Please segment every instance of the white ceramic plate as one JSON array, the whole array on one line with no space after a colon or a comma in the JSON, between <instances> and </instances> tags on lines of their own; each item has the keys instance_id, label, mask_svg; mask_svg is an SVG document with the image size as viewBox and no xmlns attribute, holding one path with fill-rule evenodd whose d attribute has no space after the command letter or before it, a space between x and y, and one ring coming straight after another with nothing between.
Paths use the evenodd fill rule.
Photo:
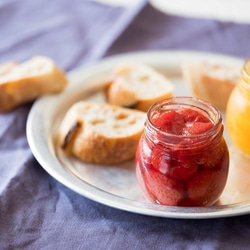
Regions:
<instances>
[{"instance_id":1,"label":"white ceramic plate","mask_svg":"<svg viewBox=\"0 0 250 250\"><path fill-rule=\"evenodd\" d=\"M233 179L229 176L230 185L227 186L219 201L215 206L207 207L172 207L153 204L147 201L142 194L136 180L134 168L134 161L127 162L116 166L106 166L87 164L73 157L67 157L58 146L56 142L56 136L60 122L62 118L70 106L77 101L87 99L98 101L104 101L102 92L104 84L103 80L117 64L124 62L142 62L152 66L168 75L175 85L176 89L175 96L180 95L191 95L183 82L180 67L183 62L193 62L204 61L224 63L239 63L243 64L243 60L227 56L194 52L180 51L152 51L120 55L104 59L92 66L87 68L81 68L69 73L68 75L70 83L66 90L61 94L48 96L41 98L35 102L30 112L27 123L27 136L30 147L35 157L44 169L57 180L69 188L86 197L97 202L116 208L140 214L163 217L176 218L207 218L224 217L245 214L250 212L250 192L248 193L246 188L250 182L249 178L243 182L238 180L242 175L246 176L247 167L250 162L246 159L243 164L232 164L232 162L242 161L235 152L235 150L231 150L231 168L235 165L240 165L241 169L237 168L236 173L234 172L233 176L238 176L237 180ZM240 181L241 187L237 186Z\"/></svg>"},{"instance_id":2,"label":"white ceramic plate","mask_svg":"<svg viewBox=\"0 0 250 250\"><path fill-rule=\"evenodd\" d=\"M249 12L250 6L250 2L246 0L211 0L205 3L199 0L184 0L172 1L154 0L150 0L150 2L153 6L161 11L165 12L167 14L171 14L189 17L194 18L200 18L213 19L221 21L243 23L250 23L250 17Z\"/></svg>"}]
</instances>

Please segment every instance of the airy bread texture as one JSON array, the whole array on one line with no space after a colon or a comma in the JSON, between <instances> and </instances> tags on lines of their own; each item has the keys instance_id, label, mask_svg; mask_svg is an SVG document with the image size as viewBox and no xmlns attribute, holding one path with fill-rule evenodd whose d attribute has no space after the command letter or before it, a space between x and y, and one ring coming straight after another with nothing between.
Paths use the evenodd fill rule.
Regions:
<instances>
[{"instance_id":1,"label":"airy bread texture","mask_svg":"<svg viewBox=\"0 0 250 250\"><path fill-rule=\"evenodd\" d=\"M59 129L59 143L63 149L83 160L90 163L105 164L103 165L118 163L125 161L134 157L139 139L144 129L144 124L146 117L146 113L116 106L115 105L95 103L91 102L82 101L73 105L66 114Z\"/></svg>"},{"instance_id":2,"label":"airy bread texture","mask_svg":"<svg viewBox=\"0 0 250 250\"><path fill-rule=\"evenodd\" d=\"M32 100L42 95L61 92L67 84L67 79L65 75L62 71L58 69L54 62L49 58L42 56L36 56L29 60L20 64L12 62L6 63L0 66L0 112L8 111L22 104Z\"/></svg>"},{"instance_id":3,"label":"airy bread texture","mask_svg":"<svg viewBox=\"0 0 250 250\"><path fill-rule=\"evenodd\" d=\"M184 79L191 91L193 95L197 97L205 100L212 103L220 109L225 110L229 96L231 92L237 83L240 76L240 72L242 65L238 64L232 65L222 65L203 63L199 63L195 64L187 64L183 65L182 70Z\"/></svg>"},{"instance_id":4,"label":"airy bread texture","mask_svg":"<svg viewBox=\"0 0 250 250\"><path fill-rule=\"evenodd\" d=\"M147 111L151 105L158 101L172 96L174 88L171 82L164 76L156 71L152 68L146 65L140 64L131 64L120 65L113 73L112 76L113 78L111 82L107 92L108 102L119 106L128 107L132 107L139 110L143 111Z\"/></svg>"}]
</instances>

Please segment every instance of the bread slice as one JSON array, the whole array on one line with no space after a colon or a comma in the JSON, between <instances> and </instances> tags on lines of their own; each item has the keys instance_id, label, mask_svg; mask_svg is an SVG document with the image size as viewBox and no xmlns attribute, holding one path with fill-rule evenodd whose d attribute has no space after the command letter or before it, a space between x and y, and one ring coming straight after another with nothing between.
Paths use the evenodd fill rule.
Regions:
<instances>
[{"instance_id":1,"label":"bread slice","mask_svg":"<svg viewBox=\"0 0 250 250\"><path fill-rule=\"evenodd\" d=\"M12 62L6 63L0 66L0 112L4 112L12 109L21 104L25 103L45 94L56 93L62 91L67 84L67 79L65 75L62 71L58 69L54 62L49 58L42 56L36 56L29 60L20 64Z\"/></svg>"},{"instance_id":2,"label":"bread slice","mask_svg":"<svg viewBox=\"0 0 250 250\"><path fill-rule=\"evenodd\" d=\"M203 63L191 64L183 64L182 69L184 79L192 93L195 96L210 102L222 110L225 110L229 96L231 92L236 85L240 76L240 73L242 65L238 64L231 65L213 64L206 63L202 62Z\"/></svg>"},{"instance_id":3,"label":"bread slice","mask_svg":"<svg viewBox=\"0 0 250 250\"><path fill-rule=\"evenodd\" d=\"M17 63L15 62L9 61L11 62L7 62L0 65L0 77L1 77L7 74L16 66L17 66Z\"/></svg>"},{"instance_id":4,"label":"bread slice","mask_svg":"<svg viewBox=\"0 0 250 250\"><path fill-rule=\"evenodd\" d=\"M125 161L134 157L138 142L144 128L144 124L146 117L146 113L139 111L120 107L113 105L82 101L73 105L66 114L59 129L59 145L68 152L87 162L91 163L104 164L104 165L118 163Z\"/></svg>"},{"instance_id":5,"label":"bread slice","mask_svg":"<svg viewBox=\"0 0 250 250\"><path fill-rule=\"evenodd\" d=\"M160 100L172 96L174 88L171 82L164 76L156 71L152 68L146 65L142 64L127 64L119 66L114 72L112 81L108 89L107 94L109 103L125 107L132 107L139 110L143 111L147 111L151 105Z\"/></svg>"}]
</instances>

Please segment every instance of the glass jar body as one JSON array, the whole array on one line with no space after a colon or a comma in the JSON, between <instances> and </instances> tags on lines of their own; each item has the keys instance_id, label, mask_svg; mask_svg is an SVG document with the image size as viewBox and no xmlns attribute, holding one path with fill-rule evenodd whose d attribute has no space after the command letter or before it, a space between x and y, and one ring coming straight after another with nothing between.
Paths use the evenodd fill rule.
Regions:
<instances>
[{"instance_id":1,"label":"glass jar body","mask_svg":"<svg viewBox=\"0 0 250 250\"><path fill-rule=\"evenodd\" d=\"M169 135L162 136L161 131L155 131L155 133L148 133L147 127L150 126L150 113L149 118L146 123L145 128L145 132L142 136L138 145L136 156L136 174L138 182L143 192L148 199L155 203L173 206L208 206L214 204L218 199L224 189L227 180L229 164L229 154L227 145L222 135L223 125L221 124L214 131L214 136L211 136L211 133L203 134L200 139L199 136L189 138L180 136L174 140L165 137ZM170 143L172 140L174 143Z\"/></svg>"},{"instance_id":2,"label":"glass jar body","mask_svg":"<svg viewBox=\"0 0 250 250\"><path fill-rule=\"evenodd\" d=\"M243 72L238 84L234 89L231 94L227 105L226 118L228 133L233 145L240 149L244 154L250 157L250 76L243 68ZM250 60L246 63L250 64Z\"/></svg>"}]
</instances>

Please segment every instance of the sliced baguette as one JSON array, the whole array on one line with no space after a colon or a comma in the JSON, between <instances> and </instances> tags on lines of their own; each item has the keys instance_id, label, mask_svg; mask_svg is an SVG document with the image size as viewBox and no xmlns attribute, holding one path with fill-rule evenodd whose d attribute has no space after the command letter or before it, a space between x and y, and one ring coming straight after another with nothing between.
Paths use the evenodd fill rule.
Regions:
<instances>
[{"instance_id":1,"label":"sliced baguette","mask_svg":"<svg viewBox=\"0 0 250 250\"><path fill-rule=\"evenodd\" d=\"M195 64L184 64L182 67L182 71L185 82L188 86L194 96L201 98L213 104L219 108L223 110L226 108L227 102L230 94L233 89L236 85L240 76L241 64L229 65L201 63Z\"/></svg>"},{"instance_id":2,"label":"sliced baguette","mask_svg":"<svg viewBox=\"0 0 250 250\"><path fill-rule=\"evenodd\" d=\"M118 163L125 161L134 157L138 142L144 128L144 122L146 118L146 113L139 111L124 108L113 105L82 101L73 105L66 114L59 129L59 145L68 152L87 162L91 163L104 164L104 165Z\"/></svg>"},{"instance_id":3,"label":"sliced baguette","mask_svg":"<svg viewBox=\"0 0 250 250\"><path fill-rule=\"evenodd\" d=\"M36 56L29 60L20 64L11 62L4 64L0 66L0 112L4 112L12 109L22 104L32 100L42 95L48 94L55 93L62 91L67 84L67 79L65 75L62 71L58 69L54 62L50 59L46 57L42 56Z\"/></svg>"},{"instance_id":4,"label":"sliced baguette","mask_svg":"<svg viewBox=\"0 0 250 250\"><path fill-rule=\"evenodd\" d=\"M17 66L17 63L15 62L9 61L11 62L7 62L0 65L0 77L1 77L7 74L16 66Z\"/></svg>"},{"instance_id":5,"label":"sliced baguette","mask_svg":"<svg viewBox=\"0 0 250 250\"><path fill-rule=\"evenodd\" d=\"M151 105L160 100L172 96L174 88L171 82L164 76L156 71L152 68L146 65L140 64L125 64L127 65L122 65L117 68L112 75L113 77L107 92L108 100L109 103L125 107L132 107L139 110L143 111L147 111Z\"/></svg>"}]
</instances>

